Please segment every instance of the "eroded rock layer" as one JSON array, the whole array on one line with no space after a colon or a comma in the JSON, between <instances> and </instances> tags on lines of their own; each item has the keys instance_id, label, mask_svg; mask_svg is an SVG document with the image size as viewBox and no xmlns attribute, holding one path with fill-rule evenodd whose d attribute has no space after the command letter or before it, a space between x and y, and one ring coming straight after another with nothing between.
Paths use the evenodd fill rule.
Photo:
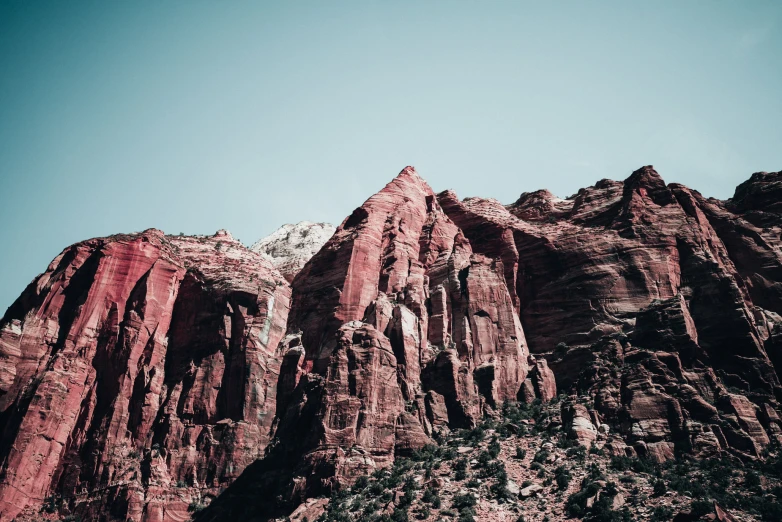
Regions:
<instances>
[{"instance_id":1,"label":"eroded rock layer","mask_svg":"<svg viewBox=\"0 0 782 522\"><path fill-rule=\"evenodd\" d=\"M480 198L461 200L450 190L436 195L410 166L345 219L323 246L296 251L303 234L286 232L273 241L275 251L297 261L281 275L266 257L244 248L223 231L210 238L168 237L157 231L87 241L67 248L9 309L0 325L0 521L36 511L44 503L97 520L182 521L228 486L197 518L201 520L267 519L288 515L306 499L333 491L432 442L443 432L476 426L485 415L497 415L505 403L561 400L561 427L577 443L662 461L681 453L705 457L727 453L746 459L761 458L770 445L781 444L782 292L782 174L755 173L729 201L710 200L683 186L665 184L651 166L639 169L623 182L603 180L565 200L543 191L523 195L511 206Z\"/></svg>"}]
</instances>

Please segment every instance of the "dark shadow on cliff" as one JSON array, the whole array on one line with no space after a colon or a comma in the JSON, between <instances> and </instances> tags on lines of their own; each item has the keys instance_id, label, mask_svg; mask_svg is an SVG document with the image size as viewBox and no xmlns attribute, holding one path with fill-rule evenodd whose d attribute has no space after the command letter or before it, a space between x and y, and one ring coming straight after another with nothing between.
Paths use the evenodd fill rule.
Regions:
<instances>
[{"instance_id":1,"label":"dark shadow on cliff","mask_svg":"<svg viewBox=\"0 0 782 522\"><path fill-rule=\"evenodd\" d=\"M318 376L310 375L302 378L291 398L290 406L281 417L276 437L267 449L265 457L249 465L239 477L205 509L193 517L198 522L204 522L224 520L241 520L245 522L262 522L288 515L306 498L330 493L330 482L319 479L333 476L335 470L330 468L328 461L308 464L307 454L315 447L318 439L315 420L322 402L323 382Z\"/></svg>"}]
</instances>

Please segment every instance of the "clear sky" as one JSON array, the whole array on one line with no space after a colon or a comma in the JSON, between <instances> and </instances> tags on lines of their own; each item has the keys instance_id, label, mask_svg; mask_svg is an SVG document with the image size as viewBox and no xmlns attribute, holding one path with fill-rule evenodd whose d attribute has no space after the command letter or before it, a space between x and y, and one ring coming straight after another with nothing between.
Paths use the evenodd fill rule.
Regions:
<instances>
[{"instance_id":1,"label":"clear sky","mask_svg":"<svg viewBox=\"0 0 782 522\"><path fill-rule=\"evenodd\" d=\"M144 1L0 1L0 314L61 249L81 239L155 227L170 233L206 234L224 227L248 244L290 221L340 221L405 166L413 164L436 191L452 188L461 196L487 196L510 204L522 192L545 188L564 198L602 178L623 179L639 166L653 164L667 181L684 183L709 196L725 198L753 172L782 170L782 1L531 2L383 1L332 2Z\"/></svg>"}]
</instances>

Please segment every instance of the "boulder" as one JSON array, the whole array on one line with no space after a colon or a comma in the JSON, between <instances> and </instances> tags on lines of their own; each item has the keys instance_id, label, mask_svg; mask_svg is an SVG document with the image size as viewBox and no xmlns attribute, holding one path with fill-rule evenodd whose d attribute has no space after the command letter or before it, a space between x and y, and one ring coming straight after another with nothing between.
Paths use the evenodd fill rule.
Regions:
<instances>
[{"instance_id":1,"label":"boulder","mask_svg":"<svg viewBox=\"0 0 782 522\"><path fill-rule=\"evenodd\" d=\"M520 498L526 498L534 496L537 496L540 492L544 490L543 486L537 484L533 484L526 487L520 489Z\"/></svg>"}]
</instances>

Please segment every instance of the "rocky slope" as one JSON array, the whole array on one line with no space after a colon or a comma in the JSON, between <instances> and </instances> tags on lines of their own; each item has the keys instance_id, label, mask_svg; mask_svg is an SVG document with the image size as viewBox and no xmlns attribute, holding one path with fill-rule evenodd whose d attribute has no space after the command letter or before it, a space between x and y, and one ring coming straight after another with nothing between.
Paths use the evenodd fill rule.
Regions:
<instances>
[{"instance_id":1,"label":"rocky slope","mask_svg":"<svg viewBox=\"0 0 782 522\"><path fill-rule=\"evenodd\" d=\"M733 458L678 459L661 465L635 457L628 457L613 443L609 430L601 429L589 450L567 435L561 424L561 411L570 405L555 400L547 404L536 404L505 408L497 418L485 420L474 429L453 431L409 458L398 458L392 466L358 479L351 485L326 498L315 498L301 504L290 516L291 521L419 520L432 522L442 520L494 522L551 522L572 519L615 521L642 519L660 522L669 520L688 521L700 519L730 522L737 520L779 520L782 515L782 505L777 500L782 492L781 460L777 458L746 462Z\"/></svg>"},{"instance_id":2,"label":"rocky slope","mask_svg":"<svg viewBox=\"0 0 782 522\"><path fill-rule=\"evenodd\" d=\"M435 194L410 166L345 219L332 234L312 223L285 227L250 251L222 231L213 237L170 237L156 231L92 240L69 247L22 294L0 322L0 521L52 512L93 519L143 521L269 519L289 515L300 505L314 517L342 520L413 516L415 500L394 498L359 518L333 518L344 510L310 499L337 491L404 460L439 453L478 426L503 432L502 451L491 457L512 470L507 438L521 435L518 422L494 425L519 403L553 411L524 444L538 447L547 437L655 468L691 458L769 462L782 442L780 371L782 367L782 173L756 173L728 201L710 200L683 186L665 184L651 166L639 169L623 182L604 180L563 201L544 191L524 194L511 206L480 198L461 200L451 191ZM476 488L503 505L505 516L535 512L515 492ZM492 520L490 512L449 505L430 517ZM747 517L768 517L753 507ZM654 516L634 508L637 519ZM585 504L578 516L593 516ZM581 477L584 467L567 471Z\"/></svg>"}]
</instances>

